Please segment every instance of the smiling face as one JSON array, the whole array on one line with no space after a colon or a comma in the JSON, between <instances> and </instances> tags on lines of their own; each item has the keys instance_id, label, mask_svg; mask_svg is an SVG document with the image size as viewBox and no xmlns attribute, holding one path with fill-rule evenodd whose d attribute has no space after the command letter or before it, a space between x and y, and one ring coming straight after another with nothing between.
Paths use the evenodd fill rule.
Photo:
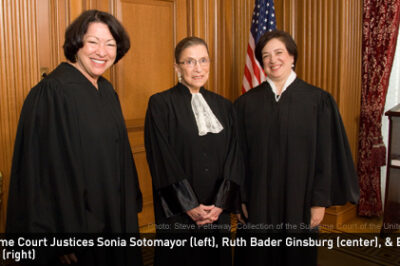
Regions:
<instances>
[{"instance_id":1,"label":"smiling face","mask_svg":"<svg viewBox=\"0 0 400 266\"><path fill-rule=\"evenodd\" d=\"M117 44L106 24L99 22L94 22L89 24L88 29L83 38L83 47L79 49L76 55L77 59L73 65L81 71L91 82L95 84L100 76L111 66L112 66L115 60L117 51Z\"/></svg>"},{"instance_id":2,"label":"smiling face","mask_svg":"<svg viewBox=\"0 0 400 266\"><path fill-rule=\"evenodd\" d=\"M188 87L192 92L198 92L201 87L207 82L209 75L209 70L210 66L209 61L209 56L206 47L200 44L196 45L190 46L183 50L180 55L179 62L176 62L175 67L176 72L182 77L181 83ZM189 64L190 61L193 64Z\"/></svg>"},{"instance_id":3,"label":"smiling face","mask_svg":"<svg viewBox=\"0 0 400 266\"><path fill-rule=\"evenodd\" d=\"M262 50L262 58L265 72L270 79L275 82L284 82L288 78L290 74L292 69L292 65L294 62L294 57L289 54L284 43L277 38L273 38L266 44Z\"/></svg>"}]
</instances>

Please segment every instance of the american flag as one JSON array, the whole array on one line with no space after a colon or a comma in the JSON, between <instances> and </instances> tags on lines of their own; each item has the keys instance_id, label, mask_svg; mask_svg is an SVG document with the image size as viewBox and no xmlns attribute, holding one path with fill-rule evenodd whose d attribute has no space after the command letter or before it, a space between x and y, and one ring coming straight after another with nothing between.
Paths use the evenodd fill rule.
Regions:
<instances>
[{"instance_id":1,"label":"american flag","mask_svg":"<svg viewBox=\"0 0 400 266\"><path fill-rule=\"evenodd\" d=\"M265 81L266 77L264 71L261 66L256 59L254 51L255 51L255 46L258 41L263 34L267 31L271 31L276 29L276 23L274 3L273 0L256 0L252 18L252 23L249 36L244 74L242 88L242 93L243 93Z\"/></svg>"}]
</instances>

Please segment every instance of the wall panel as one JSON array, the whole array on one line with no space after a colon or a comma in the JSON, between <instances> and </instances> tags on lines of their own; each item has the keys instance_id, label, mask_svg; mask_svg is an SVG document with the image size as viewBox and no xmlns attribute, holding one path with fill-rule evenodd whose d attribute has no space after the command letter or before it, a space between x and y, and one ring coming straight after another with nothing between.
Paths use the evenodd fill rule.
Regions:
<instances>
[{"instance_id":1,"label":"wall panel","mask_svg":"<svg viewBox=\"0 0 400 266\"><path fill-rule=\"evenodd\" d=\"M25 97L30 89L39 79L39 55L37 47L36 6L36 1L14 0L16 1L1 1L0 6L0 107L0 171L2 171L4 180L2 188L3 192L0 210L0 233L5 228L5 209L7 204L10 169L14 142L19 115Z\"/></svg>"},{"instance_id":2,"label":"wall panel","mask_svg":"<svg viewBox=\"0 0 400 266\"><path fill-rule=\"evenodd\" d=\"M341 29L341 36L342 40L340 48L340 67L339 74L340 78L338 86L339 87L340 95L337 100L338 100L339 107L348 136L353 155L353 158L357 158L359 125L361 90L361 70L362 24L362 0L343 1L340 12L345 28Z\"/></svg>"},{"instance_id":3,"label":"wall panel","mask_svg":"<svg viewBox=\"0 0 400 266\"><path fill-rule=\"evenodd\" d=\"M155 93L172 87L175 82L174 59L173 54L175 42L174 21L175 14L173 2L153 1L146 1L149 3L142 3L126 1L121 1L122 18L121 18L131 39L131 49L125 57L118 64L117 78L114 83L118 92L126 120L137 119L142 119L144 118L149 96ZM133 28L127 25L135 25Z\"/></svg>"}]
</instances>

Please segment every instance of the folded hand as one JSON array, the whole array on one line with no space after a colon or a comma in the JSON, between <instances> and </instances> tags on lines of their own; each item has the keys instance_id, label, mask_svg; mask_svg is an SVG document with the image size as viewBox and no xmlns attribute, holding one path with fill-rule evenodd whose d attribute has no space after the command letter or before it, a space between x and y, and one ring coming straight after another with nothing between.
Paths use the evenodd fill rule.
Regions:
<instances>
[{"instance_id":1,"label":"folded hand","mask_svg":"<svg viewBox=\"0 0 400 266\"><path fill-rule=\"evenodd\" d=\"M186 212L192 220L196 222L196 224L200 226L203 225L217 221L219 219L219 215L224 211L220 208L213 205L206 205L200 204L199 206L190 210Z\"/></svg>"},{"instance_id":2,"label":"folded hand","mask_svg":"<svg viewBox=\"0 0 400 266\"><path fill-rule=\"evenodd\" d=\"M311 207L311 214L310 227L313 228L319 225L322 221L324 217L325 211L325 207L313 206L315 207Z\"/></svg>"}]
</instances>

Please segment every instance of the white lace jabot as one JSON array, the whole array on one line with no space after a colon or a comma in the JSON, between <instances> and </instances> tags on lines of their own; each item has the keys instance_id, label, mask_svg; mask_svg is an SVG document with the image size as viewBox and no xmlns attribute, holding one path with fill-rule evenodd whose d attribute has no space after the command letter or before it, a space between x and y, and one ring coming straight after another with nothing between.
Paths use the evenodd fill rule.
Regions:
<instances>
[{"instance_id":1,"label":"white lace jabot","mask_svg":"<svg viewBox=\"0 0 400 266\"><path fill-rule=\"evenodd\" d=\"M203 136L209 133L218 133L222 131L223 127L216 117L207 103L201 93L192 93L191 105L195 118L198 130L199 136Z\"/></svg>"}]
</instances>

